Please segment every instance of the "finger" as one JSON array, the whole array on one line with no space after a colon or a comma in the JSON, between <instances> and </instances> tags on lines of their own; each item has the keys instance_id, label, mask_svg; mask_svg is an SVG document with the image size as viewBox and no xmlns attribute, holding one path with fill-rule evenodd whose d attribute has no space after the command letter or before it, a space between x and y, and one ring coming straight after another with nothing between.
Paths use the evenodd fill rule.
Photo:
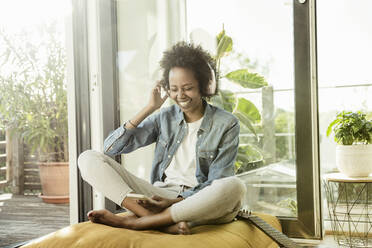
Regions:
<instances>
[{"instance_id":1,"label":"finger","mask_svg":"<svg viewBox=\"0 0 372 248\"><path fill-rule=\"evenodd\" d=\"M157 201L161 201L163 198L157 195L155 195L150 198Z\"/></svg>"},{"instance_id":2,"label":"finger","mask_svg":"<svg viewBox=\"0 0 372 248\"><path fill-rule=\"evenodd\" d=\"M156 89L158 93L161 93L161 87L159 86L157 86Z\"/></svg>"},{"instance_id":3,"label":"finger","mask_svg":"<svg viewBox=\"0 0 372 248\"><path fill-rule=\"evenodd\" d=\"M157 80L155 84L155 87L161 86L162 84L162 80Z\"/></svg>"}]
</instances>

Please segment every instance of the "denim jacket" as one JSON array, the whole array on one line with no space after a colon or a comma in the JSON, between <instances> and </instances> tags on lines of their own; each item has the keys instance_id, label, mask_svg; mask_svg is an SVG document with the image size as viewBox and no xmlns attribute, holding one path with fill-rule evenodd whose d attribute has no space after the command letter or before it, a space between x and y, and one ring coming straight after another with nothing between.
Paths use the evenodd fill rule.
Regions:
<instances>
[{"instance_id":1,"label":"denim jacket","mask_svg":"<svg viewBox=\"0 0 372 248\"><path fill-rule=\"evenodd\" d=\"M187 125L182 111L177 105L173 105L162 109L158 112L149 116L139 124L137 128L131 129L125 129L125 124L109 134L104 143L104 152L108 155L116 155L124 153L129 153L139 148L150 144L156 142L155 154L152 166L151 177L151 183L158 181L163 181L164 173L172 158L186 134ZM196 154L196 177L198 185L185 191L180 194L184 199L205 187L211 184L213 180L234 175L234 165L238 149L240 125L238 119L230 113L215 106L211 105L204 101L205 107L204 117L200 127L197 133Z\"/></svg>"}]
</instances>

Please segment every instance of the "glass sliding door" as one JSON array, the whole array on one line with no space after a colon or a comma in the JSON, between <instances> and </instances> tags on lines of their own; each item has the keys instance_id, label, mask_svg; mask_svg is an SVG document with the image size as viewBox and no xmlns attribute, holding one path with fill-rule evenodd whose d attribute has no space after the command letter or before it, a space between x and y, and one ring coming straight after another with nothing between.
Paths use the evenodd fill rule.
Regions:
<instances>
[{"instance_id":1,"label":"glass sliding door","mask_svg":"<svg viewBox=\"0 0 372 248\"><path fill-rule=\"evenodd\" d=\"M321 169L322 175L338 171L335 160L336 154L335 155L336 146L333 135L327 138L326 134L328 126L336 116L337 113L343 111L361 111L366 114L369 121L372 117L372 76L370 72L372 65L371 59L372 55L372 50L371 46L372 42L372 17L370 13L372 8L372 2L367 0L355 2L345 0L339 1L319 1L317 5L317 21L319 28L317 29L318 45L319 87L319 103L320 157ZM331 230L329 214L327 208L324 212L325 226L326 231ZM324 208L328 207L325 197L322 197ZM334 13L332 18L329 18L329 12Z\"/></svg>"},{"instance_id":2,"label":"glass sliding door","mask_svg":"<svg viewBox=\"0 0 372 248\"><path fill-rule=\"evenodd\" d=\"M223 1L202 1L192 0L187 2L187 28L190 38L203 45L213 44L218 34L224 29L226 34L232 38L232 50L220 60L220 88L223 95L231 94L235 99L231 111L241 118L241 128L239 152L235 170L245 182L248 190L245 207L254 211L265 212L279 216L297 216L296 173L295 132L295 110L293 38L293 8L291 3L287 1L249 1L245 0ZM246 68L251 74L255 73L268 83L261 88L247 86L242 83L237 83L227 77L228 73ZM204 11L212 6L214 10L209 13L206 19ZM216 48L210 47L211 53L216 55ZM244 117L250 118L251 122L244 122ZM250 113L256 110L255 117ZM242 109L246 105L247 111Z\"/></svg>"},{"instance_id":3,"label":"glass sliding door","mask_svg":"<svg viewBox=\"0 0 372 248\"><path fill-rule=\"evenodd\" d=\"M140 1L116 0L117 47L118 105L120 112L120 125L129 119L143 107L148 99L149 90L159 77L158 63L164 50L181 39L200 44L212 54L216 54L216 36L224 29L226 35L232 38L233 47L221 60L219 69L221 74L220 88L231 103L229 111L233 112L237 110L246 114L249 121L241 117L241 129L239 154L235 172L246 182L248 190L245 207L255 211L263 212L278 216L281 220L284 232L293 237L320 238L319 202L317 198L319 192L317 136L315 38L310 34L314 32L315 16L314 1L307 1L303 4L296 1L258 1L248 0L220 1L204 0L172 1L138 0ZM130 171L141 178L149 179L154 148L150 146L127 155L122 156L122 164ZM244 87L243 83L235 83L228 79L227 73L246 68L259 86Z\"/></svg>"},{"instance_id":4,"label":"glass sliding door","mask_svg":"<svg viewBox=\"0 0 372 248\"><path fill-rule=\"evenodd\" d=\"M306 25L308 31L310 26L310 3L300 4L296 1L264 1L244 0L222 1L208 0L204 1L191 0L187 2L187 34L189 39L209 49L217 58L219 49L217 37L222 32L231 38L231 49L220 59L220 88L221 106L235 114L240 119L241 127L239 150L235 169L239 177L245 181L247 188L247 193L244 207L254 211L267 213L280 217L285 231L293 237L317 237L315 230L315 214L317 202L313 198L317 178L315 169L317 165L316 146L316 115L312 110L317 106L311 106L312 98L316 97L316 91L307 91L312 87L311 76L311 57L302 55L310 53L310 43L303 43L311 34L301 31L301 25ZM249 72L245 79L232 76L243 68Z\"/></svg>"}]
</instances>

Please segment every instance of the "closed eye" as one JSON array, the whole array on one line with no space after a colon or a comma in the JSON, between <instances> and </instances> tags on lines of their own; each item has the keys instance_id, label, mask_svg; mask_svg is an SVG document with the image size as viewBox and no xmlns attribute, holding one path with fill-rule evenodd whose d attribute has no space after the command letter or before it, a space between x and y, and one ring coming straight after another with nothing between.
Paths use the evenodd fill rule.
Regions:
<instances>
[{"instance_id":1,"label":"closed eye","mask_svg":"<svg viewBox=\"0 0 372 248\"><path fill-rule=\"evenodd\" d=\"M182 88L182 91L188 91L193 90L194 87L188 87L186 88ZM176 88L171 88L170 91L172 92L176 92L179 90Z\"/></svg>"}]
</instances>

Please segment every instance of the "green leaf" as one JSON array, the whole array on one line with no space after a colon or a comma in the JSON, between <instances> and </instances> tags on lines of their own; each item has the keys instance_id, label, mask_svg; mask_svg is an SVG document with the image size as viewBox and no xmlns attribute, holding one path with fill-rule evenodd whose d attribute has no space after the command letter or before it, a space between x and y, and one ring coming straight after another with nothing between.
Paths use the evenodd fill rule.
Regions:
<instances>
[{"instance_id":1,"label":"green leaf","mask_svg":"<svg viewBox=\"0 0 372 248\"><path fill-rule=\"evenodd\" d=\"M33 117L29 112L27 115L27 119L28 121L32 121Z\"/></svg>"},{"instance_id":2,"label":"green leaf","mask_svg":"<svg viewBox=\"0 0 372 248\"><path fill-rule=\"evenodd\" d=\"M230 91L226 90L220 90L221 100L222 98L223 107L224 109L230 112L232 112L235 107L236 98L234 94Z\"/></svg>"},{"instance_id":3,"label":"green leaf","mask_svg":"<svg viewBox=\"0 0 372 248\"><path fill-rule=\"evenodd\" d=\"M254 104L250 101L244 98L238 98L238 103L236 109L233 111L238 111L243 114L248 118L254 123L257 123L261 121L261 116L259 111Z\"/></svg>"},{"instance_id":4,"label":"green leaf","mask_svg":"<svg viewBox=\"0 0 372 248\"><path fill-rule=\"evenodd\" d=\"M237 83L243 87L246 88L256 89L257 88L261 88L268 85L264 77L256 73L251 73L246 69L240 69L231 72L225 75L225 77L233 82Z\"/></svg>"},{"instance_id":5,"label":"green leaf","mask_svg":"<svg viewBox=\"0 0 372 248\"><path fill-rule=\"evenodd\" d=\"M337 123L339 122L339 119L336 119L330 123L327 129L327 134L326 132L327 138L329 136L332 131L332 127Z\"/></svg>"},{"instance_id":6,"label":"green leaf","mask_svg":"<svg viewBox=\"0 0 372 248\"><path fill-rule=\"evenodd\" d=\"M240 123L246 126L255 136L256 140L258 140L258 138L254 127L252 122L245 114L238 111L235 111L233 114L239 119Z\"/></svg>"},{"instance_id":7,"label":"green leaf","mask_svg":"<svg viewBox=\"0 0 372 248\"><path fill-rule=\"evenodd\" d=\"M236 98L233 92L232 92L228 90L219 90L219 93L215 96L211 98L211 103L214 105L226 110L226 111L231 112L232 112L235 107Z\"/></svg>"},{"instance_id":8,"label":"green leaf","mask_svg":"<svg viewBox=\"0 0 372 248\"><path fill-rule=\"evenodd\" d=\"M263 162L263 158L262 153L256 146L252 146L251 144L245 144L243 145L239 145L236 161L235 165L235 169L236 173L241 173L257 168L257 163Z\"/></svg>"},{"instance_id":9,"label":"green leaf","mask_svg":"<svg viewBox=\"0 0 372 248\"><path fill-rule=\"evenodd\" d=\"M217 43L218 45L223 37L224 35L225 37L225 30L224 29L217 35L216 39L217 37Z\"/></svg>"},{"instance_id":10,"label":"green leaf","mask_svg":"<svg viewBox=\"0 0 372 248\"><path fill-rule=\"evenodd\" d=\"M243 162L250 162L262 160L263 158L262 154L257 147L250 144L243 144L245 145L240 145L239 144L237 157Z\"/></svg>"},{"instance_id":11,"label":"green leaf","mask_svg":"<svg viewBox=\"0 0 372 248\"><path fill-rule=\"evenodd\" d=\"M224 56L224 55L232 50L233 42L231 38L232 37L226 36L228 35L223 35L221 39L219 41L217 46L217 50L216 59L219 59Z\"/></svg>"}]
</instances>

